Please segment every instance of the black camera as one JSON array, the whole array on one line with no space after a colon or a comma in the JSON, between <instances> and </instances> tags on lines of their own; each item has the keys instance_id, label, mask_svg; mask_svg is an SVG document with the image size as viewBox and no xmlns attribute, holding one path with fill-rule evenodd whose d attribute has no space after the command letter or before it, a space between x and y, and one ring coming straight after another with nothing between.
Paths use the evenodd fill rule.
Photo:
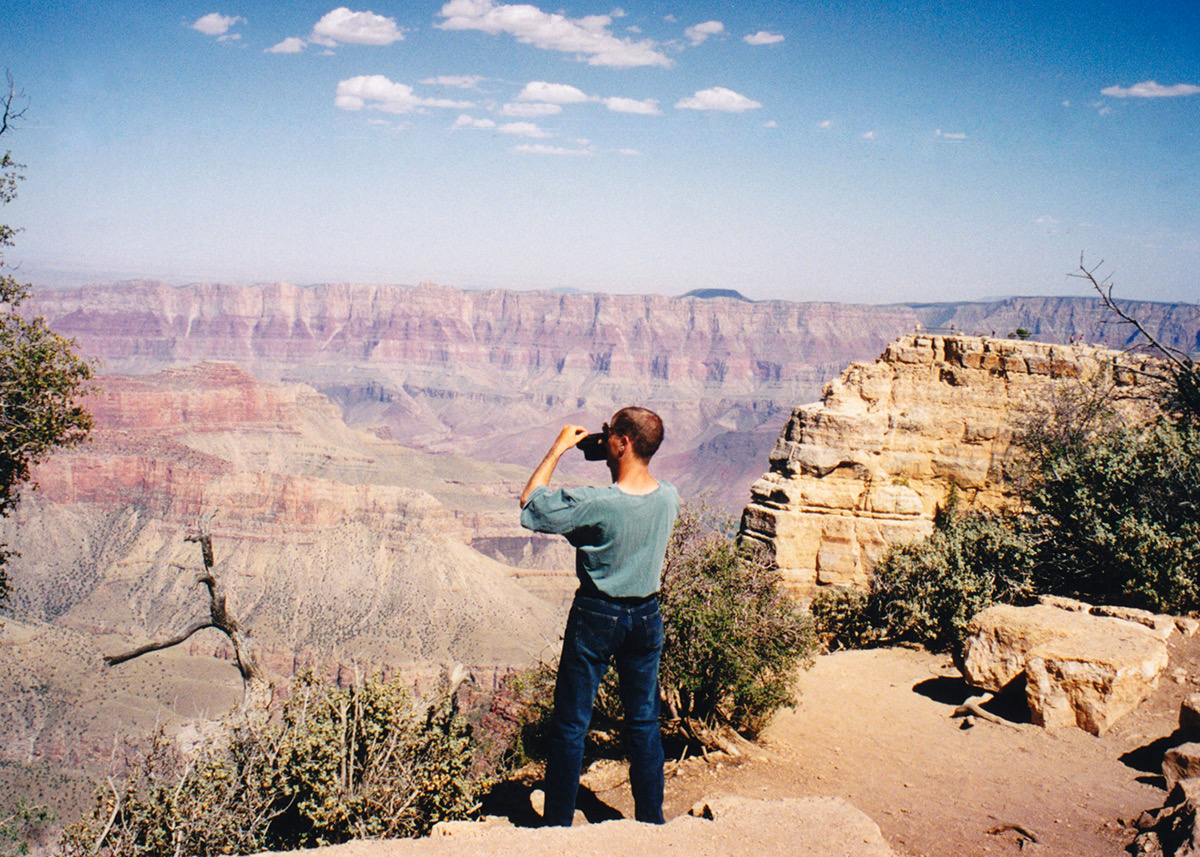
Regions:
<instances>
[{"instance_id":1,"label":"black camera","mask_svg":"<svg viewBox=\"0 0 1200 857\"><path fill-rule=\"evenodd\" d=\"M586 460L591 461L605 460L607 456L607 447L606 443L608 434L605 430L600 432L589 434L576 445L583 453Z\"/></svg>"}]
</instances>

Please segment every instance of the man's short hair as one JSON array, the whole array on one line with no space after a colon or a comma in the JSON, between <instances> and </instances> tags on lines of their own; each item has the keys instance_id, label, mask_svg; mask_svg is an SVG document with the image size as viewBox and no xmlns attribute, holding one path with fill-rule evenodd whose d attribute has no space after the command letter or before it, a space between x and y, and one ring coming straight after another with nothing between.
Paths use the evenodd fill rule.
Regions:
<instances>
[{"instance_id":1,"label":"man's short hair","mask_svg":"<svg viewBox=\"0 0 1200 857\"><path fill-rule=\"evenodd\" d=\"M664 432L662 420L655 412L642 407L632 406L623 408L612 417L610 425L611 433L627 437L631 442L634 453L640 458L647 461L654 455L663 440Z\"/></svg>"}]
</instances>

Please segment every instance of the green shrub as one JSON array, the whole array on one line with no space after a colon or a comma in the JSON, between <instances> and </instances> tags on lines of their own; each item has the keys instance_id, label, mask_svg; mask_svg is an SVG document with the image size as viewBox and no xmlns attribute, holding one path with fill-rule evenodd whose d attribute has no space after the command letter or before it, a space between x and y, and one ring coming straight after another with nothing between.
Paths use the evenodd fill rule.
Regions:
<instances>
[{"instance_id":1,"label":"green shrub","mask_svg":"<svg viewBox=\"0 0 1200 857\"><path fill-rule=\"evenodd\" d=\"M869 609L870 597L868 592L856 588L839 586L821 591L813 600L810 607L814 620L815 633L822 648L827 651L864 648L882 640L881 632L872 621L872 614Z\"/></svg>"},{"instance_id":2,"label":"green shrub","mask_svg":"<svg viewBox=\"0 0 1200 857\"><path fill-rule=\"evenodd\" d=\"M226 723L188 754L159 732L147 752L131 760L124 780L97 793L97 807L90 818L68 829L63 841L64 855L176 855L243 854L269 850L286 850L342 842L348 839L423 835L439 820L467 817L475 811L478 782L471 774L472 753L468 734L447 692L424 711L413 706L399 683L372 678L344 689L309 676L297 679L279 717L264 723Z\"/></svg>"},{"instance_id":3,"label":"green shrub","mask_svg":"<svg viewBox=\"0 0 1200 857\"><path fill-rule=\"evenodd\" d=\"M1116 426L1089 435L1081 442L1040 448L1038 467L1021 491L1028 511L1025 526L1037 541L1035 579L1039 591L1059 593L1101 603L1125 604L1152 610L1181 613L1200 609L1200 429L1159 419L1150 425L1136 428Z\"/></svg>"},{"instance_id":4,"label":"green shrub","mask_svg":"<svg viewBox=\"0 0 1200 857\"><path fill-rule=\"evenodd\" d=\"M669 706L678 717L698 721L710 727L726 725L751 736L759 732L778 708L794 703L794 684L801 664L810 664L815 645L811 619L781 587L778 570L763 552L738 547L731 538L704 520L704 511L685 508L673 533L666 558L661 598L666 633L659 677Z\"/></svg>"}]
</instances>

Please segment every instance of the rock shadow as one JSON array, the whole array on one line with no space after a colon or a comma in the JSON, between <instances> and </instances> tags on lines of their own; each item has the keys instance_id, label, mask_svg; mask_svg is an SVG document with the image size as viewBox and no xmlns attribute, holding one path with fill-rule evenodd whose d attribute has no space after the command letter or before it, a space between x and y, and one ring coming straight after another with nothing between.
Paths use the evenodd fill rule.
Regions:
<instances>
[{"instance_id":1,"label":"rock shadow","mask_svg":"<svg viewBox=\"0 0 1200 857\"><path fill-rule=\"evenodd\" d=\"M1014 724L1029 724L1031 720L1025 697L1025 680L1023 672L989 701L980 706L985 711ZM956 707L963 704L966 700L983 692L971 686L961 676L939 676L919 682L913 686L913 691L934 701L949 706Z\"/></svg>"},{"instance_id":2,"label":"rock shadow","mask_svg":"<svg viewBox=\"0 0 1200 857\"><path fill-rule=\"evenodd\" d=\"M482 797L480 804L481 815L503 817L516 827L542 827L542 816L531 806L531 792L541 787L540 783L513 781L499 782ZM600 799L593 791L581 785L577 797L576 806L591 824L626 818L622 812Z\"/></svg>"},{"instance_id":3,"label":"rock shadow","mask_svg":"<svg viewBox=\"0 0 1200 857\"><path fill-rule=\"evenodd\" d=\"M1162 769L1165 752L1188 741L1188 734L1178 728L1173 732L1125 753L1117 758L1128 767L1153 776L1136 778L1141 782L1165 789L1166 782L1162 775Z\"/></svg>"}]
</instances>

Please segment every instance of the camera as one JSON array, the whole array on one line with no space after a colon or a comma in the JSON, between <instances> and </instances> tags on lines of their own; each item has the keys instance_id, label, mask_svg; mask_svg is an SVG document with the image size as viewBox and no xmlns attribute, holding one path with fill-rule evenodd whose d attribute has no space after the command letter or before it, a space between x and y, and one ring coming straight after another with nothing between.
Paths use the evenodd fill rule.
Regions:
<instances>
[{"instance_id":1,"label":"camera","mask_svg":"<svg viewBox=\"0 0 1200 857\"><path fill-rule=\"evenodd\" d=\"M577 448L583 452L585 460L592 461L606 460L607 454L606 441L608 432L602 431L595 433L589 434L577 444Z\"/></svg>"}]
</instances>

